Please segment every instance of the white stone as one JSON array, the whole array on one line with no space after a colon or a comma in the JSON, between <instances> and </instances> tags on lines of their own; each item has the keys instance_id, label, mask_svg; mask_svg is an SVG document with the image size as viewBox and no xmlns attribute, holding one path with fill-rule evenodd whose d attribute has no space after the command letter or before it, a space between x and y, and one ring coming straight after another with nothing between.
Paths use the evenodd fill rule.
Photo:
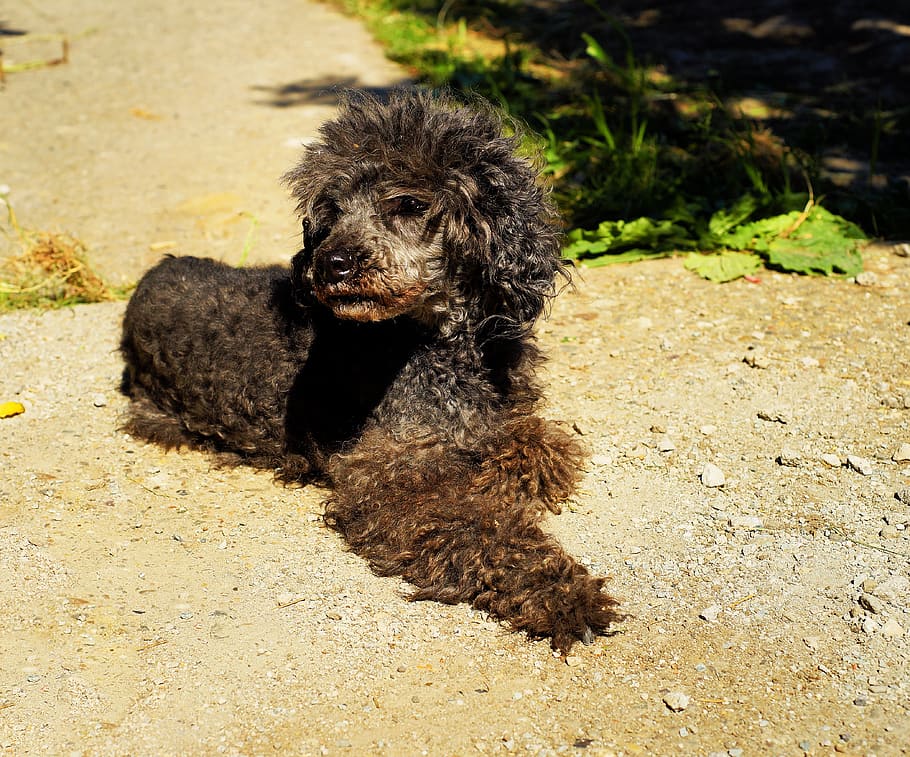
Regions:
<instances>
[{"instance_id":1,"label":"white stone","mask_svg":"<svg viewBox=\"0 0 910 757\"><path fill-rule=\"evenodd\" d=\"M868 460L859 456L853 455L847 455L847 463L850 468L865 476L871 475L874 470L873 464Z\"/></svg>"},{"instance_id":2,"label":"white stone","mask_svg":"<svg viewBox=\"0 0 910 757\"><path fill-rule=\"evenodd\" d=\"M669 709L675 712L680 712L684 710L689 706L691 699L689 696L681 692L669 692L663 697L663 701Z\"/></svg>"},{"instance_id":3,"label":"white stone","mask_svg":"<svg viewBox=\"0 0 910 757\"><path fill-rule=\"evenodd\" d=\"M763 350L760 348L753 348L744 356L743 361L749 366L758 369L766 369L771 365L770 360Z\"/></svg>"},{"instance_id":4,"label":"white stone","mask_svg":"<svg viewBox=\"0 0 910 757\"><path fill-rule=\"evenodd\" d=\"M728 524L733 528L752 530L763 529L763 519L757 516L743 515L737 515L728 517Z\"/></svg>"},{"instance_id":5,"label":"white stone","mask_svg":"<svg viewBox=\"0 0 910 757\"><path fill-rule=\"evenodd\" d=\"M898 638L904 635L904 630L897 620L890 618L884 624L881 629L881 633L885 636L892 638Z\"/></svg>"},{"instance_id":6,"label":"white stone","mask_svg":"<svg viewBox=\"0 0 910 757\"><path fill-rule=\"evenodd\" d=\"M720 468L710 463L706 463L703 468L700 479L703 485L709 488L715 488L724 486L726 482L724 473Z\"/></svg>"},{"instance_id":7,"label":"white stone","mask_svg":"<svg viewBox=\"0 0 910 757\"><path fill-rule=\"evenodd\" d=\"M886 578L875 586L872 592L875 596L886 601L902 603L910 599L910 579L900 575L896 575Z\"/></svg>"},{"instance_id":8,"label":"white stone","mask_svg":"<svg viewBox=\"0 0 910 757\"><path fill-rule=\"evenodd\" d=\"M658 452L670 452L675 451L676 447L672 440L668 436L664 435L658 442Z\"/></svg>"},{"instance_id":9,"label":"white stone","mask_svg":"<svg viewBox=\"0 0 910 757\"><path fill-rule=\"evenodd\" d=\"M864 271L856 275L855 279L855 283L860 286L867 287L871 287L878 284L878 277L874 271Z\"/></svg>"},{"instance_id":10,"label":"white stone","mask_svg":"<svg viewBox=\"0 0 910 757\"><path fill-rule=\"evenodd\" d=\"M797 467L801 464L802 457L801 453L791 448L783 448L780 453L777 460L780 465L788 467Z\"/></svg>"},{"instance_id":11,"label":"white stone","mask_svg":"<svg viewBox=\"0 0 910 757\"><path fill-rule=\"evenodd\" d=\"M700 618L709 622L713 622L716 621L722 608L718 605L712 605L702 610L699 614Z\"/></svg>"}]
</instances>

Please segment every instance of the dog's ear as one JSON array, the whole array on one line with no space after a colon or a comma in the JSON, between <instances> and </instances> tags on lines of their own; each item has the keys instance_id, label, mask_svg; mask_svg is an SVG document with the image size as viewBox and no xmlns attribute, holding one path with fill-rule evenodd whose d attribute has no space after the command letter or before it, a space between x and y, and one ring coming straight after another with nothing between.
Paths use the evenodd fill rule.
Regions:
<instances>
[{"instance_id":1,"label":"dog's ear","mask_svg":"<svg viewBox=\"0 0 910 757\"><path fill-rule=\"evenodd\" d=\"M311 300L310 287L308 281L307 270L311 256L305 247L294 255L291 261L291 287L294 301L299 305L307 305Z\"/></svg>"},{"instance_id":2,"label":"dog's ear","mask_svg":"<svg viewBox=\"0 0 910 757\"><path fill-rule=\"evenodd\" d=\"M310 219L304 218L302 222L303 234L303 246L293 257L291 262L292 272L291 276L294 299L299 305L312 303L311 282L310 276L314 251L327 235L326 231L318 228Z\"/></svg>"},{"instance_id":3,"label":"dog's ear","mask_svg":"<svg viewBox=\"0 0 910 757\"><path fill-rule=\"evenodd\" d=\"M500 156L481 171L473 170L469 176L462 176L454 182L448 197L448 222L445 232L448 249L455 250L455 265L467 269L465 296L475 317L495 334L507 335L527 333L556 292L557 276L568 276L561 254L561 233L555 212L544 191L535 181L536 173L530 164L510 153L507 157Z\"/></svg>"}]
</instances>

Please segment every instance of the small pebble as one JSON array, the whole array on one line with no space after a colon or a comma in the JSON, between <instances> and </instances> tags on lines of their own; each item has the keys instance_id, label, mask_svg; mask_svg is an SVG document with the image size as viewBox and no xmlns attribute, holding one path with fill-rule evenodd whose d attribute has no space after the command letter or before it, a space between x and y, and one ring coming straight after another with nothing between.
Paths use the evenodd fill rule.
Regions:
<instances>
[{"instance_id":1,"label":"small pebble","mask_svg":"<svg viewBox=\"0 0 910 757\"><path fill-rule=\"evenodd\" d=\"M892 456L892 460L895 462L910 462L910 443L902 443Z\"/></svg>"},{"instance_id":2,"label":"small pebble","mask_svg":"<svg viewBox=\"0 0 910 757\"><path fill-rule=\"evenodd\" d=\"M648 447L642 443L637 443L633 448L626 453L628 458L633 459L643 460L647 457Z\"/></svg>"},{"instance_id":3,"label":"small pebble","mask_svg":"<svg viewBox=\"0 0 910 757\"><path fill-rule=\"evenodd\" d=\"M892 638L899 638L904 635L904 629L895 618L889 618L883 625L881 629L882 635Z\"/></svg>"},{"instance_id":4,"label":"small pebble","mask_svg":"<svg viewBox=\"0 0 910 757\"><path fill-rule=\"evenodd\" d=\"M699 614L699 618L709 622L713 622L717 620L719 614L722 608L718 605L712 605L702 610Z\"/></svg>"},{"instance_id":5,"label":"small pebble","mask_svg":"<svg viewBox=\"0 0 910 757\"><path fill-rule=\"evenodd\" d=\"M868 701L865 696L859 695L852 701L855 706L863 707L867 705Z\"/></svg>"},{"instance_id":6,"label":"small pebble","mask_svg":"<svg viewBox=\"0 0 910 757\"><path fill-rule=\"evenodd\" d=\"M864 633L868 635L872 635L880 629L878 625L871 617L866 617L862 622L861 628Z\"/></svg>"},{"instance_id":7,"label":"small pebble","mask_svg":"<svg viewBox=\"0 0 910 757\"><path fill-rule=\"evenodd\" d=\"M874 470L872 463L868 460L859 456L853 455L847 455L847 465L852 469L857 472L867 476L872 474Z\"/></svg>"},{"instance_id":8,"label":"small pebble","mask_svg":"<svg viewBox=\"0 0 910 757\"><path fill-rule=\"evenodd\" d=\"M901 533L899 529L894 525L886 525L881 529L880 534L881 538L888 539L895 539L899 538Z\"/></svg>"},{"instance_id":9,"label":"small pebble","mask_svg":"<svg viewBox=\"0 0 910 757\"><path fill-rule=\"evenodd\" d=\"M715 488L724 486L726 482L724 473L720 468L710 463L706 463L703 468L700 478L703 485L709 488Z\"/></svg>"},{"instance_id":10,"label":"small pebble","mask_svg":"<svg viewBox=\"0 0 910 757\"><path fill-rule=\"evenodd\" d=\"M95 394L92 399L93 406L99 408L106 407L107 403L107 399L105 395L101 394Z\"/></svg>"},{"instance_id":11,"label":"small pebble","mask_svg":"<svg viewBox=\"0 0 910 757\"><path fill-rule=\"evenodd\" d=\"M727 523L733 528L752 530L763 529L763 519L757 516L743 515L738 515L736 516L730 516Z\"/></svg>"},{"instance_id":12,"label":"small pebble","mask_svg":"<svg viewBox=\"0 0 910 757\"><path fill-rule=\"evenodd\" d=\"M884 612L885 608L884 602L872 594L864 593L859 598L859 604L868 611L874 614L881 614Z\"/></svg>"},{"instance_id":13,"label":"small pebble","mask_svg":"<svg viewBox=\"0 0 910 757\"><path fill-rule=\"evenodd\" d=\"M803 740L798 743L799 748L804 752L809 752L811 749L811 743L807 740Z\"/></svg>"},{"instance_id":14,"label":"small pebble","mask_svg":"<svg viewBox=\"0 0 910 757\"><path fill-rule=\"evenodd\" d=\"M565 658L565 664L570 667L576 667L580 665L582 661L581 656L571 655L567 655Z\"/></svg>"},{"instance_id":15,"label":"small pebble","mask_svg":"<svg viewBox=\"0 0 910 757\"><path fill-rule=\"evenodd\" d=\"M770 365L770 360L763 350L759 348L751 348L744 357L743 361L750 367L758 369L767 369Z\"/></svg>"},{"instance_id":16,"label":"small pebble","mask_svg":"<svg viewBox=\"0 0 910 757\"><path fill-rule=\"evenodd\" d=\"M910 505L910 488L904 488L899 490L895 494L895 498L899 501L907 505Z\"/></svg>"},{"instance_id":17,"label":"small pebble","mask_svg":"<svg viewBox=\"0 0 910 757\"><path fill-rule=\"evenodd\" d=\"M338 613L334 611L326 612L326 617L331 620L335 620L336 621L341 620L342 616Z\"/></svg>"},{"instance_id":18,"label":"small pebble","mask_svg":"<svg viewBox=\"0 0 910 757\"><path fill-rule=\"evenodd\" d=\"M842 462L839 456L831 453L828 453L821 455L820 460L826 465L833 468L838 468L842 466Z\"/></svg>"},{"instance_id":19,"label":"small pebble","mask_svg":"<svg viewBox=\"0 0 910 757\"><path fill-rule=\"evenodd\" d=\"M710 436L717 431L717 426L710 424L706 424L699 428L700 433L706 436Z\"/></svg>"},{"instance_id":20,"label":"small pebble","mask_svg":"<svg viewBox=\"0 0 910 757\"><path fill-rule=\"evenodd\" d=\"M876 273L872 271L864 271L856 275L855 280L856 284L863 287L870 287L878 284L878 277Z\"/></svg>"},{"instance_id":21,"label":"small pebble","mask_svg":"<svg viewBox=\"0 0 910 757\"><path fill-rule=\"evenodd\" d=\"M663 697L663 701L668 708L674 712L679 712L683 711L689 706L691 699L689 696L681 692L669 692Z\"/></svg>"},{"instance_id":22,"label":"small pebble","mask_svg":"<svg viewBox=\"0 0 910 757\"><path fill-rule=\"evenodd\" d=\"M872 589L868 591L884 601L901 601L910 595L910 579L901 575L895 575L887 578L876 584ZM863 587L865 591L865 582Z\"/></svg>"},{"instance_id":23,"label":"small pebble","mask_svg":"<svg viewBox=\"0 0 910 757\"><path fill-rule=\"evenodd\" d=\"M664 435L658 442L658 448L657 446L659 452L670 452L675 451L676 447L672 440L668 436Z\"/></svg>"},{"instance_id":24,"label":"small pebble","mask_svg":"<svg viewBox=\"0 0 910 757\"><path fill-rule=\"evenodd\" d=\"M784 447L778 455L777 461L780 465L788 467L798 467L802 461L802 457L801 453L791 448Z\"/></svg>"}]
</instances>

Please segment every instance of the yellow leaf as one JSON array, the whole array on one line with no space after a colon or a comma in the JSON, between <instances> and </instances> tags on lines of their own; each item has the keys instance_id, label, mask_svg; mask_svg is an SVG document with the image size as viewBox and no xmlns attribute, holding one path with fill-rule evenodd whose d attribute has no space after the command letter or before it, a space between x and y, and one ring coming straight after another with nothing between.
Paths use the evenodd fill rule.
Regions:
<instances>
[{"instance_id":1,"label":"yellow leaf","mask_svg":"<svg viewBox=\"0 0 910 757\"><path fill-rule=\"evenodd\" d=\"M25 412L25 408L21 403L13 401L0 403L0 418L5 418L14 416Z\"/></svg>"}]
</instances>

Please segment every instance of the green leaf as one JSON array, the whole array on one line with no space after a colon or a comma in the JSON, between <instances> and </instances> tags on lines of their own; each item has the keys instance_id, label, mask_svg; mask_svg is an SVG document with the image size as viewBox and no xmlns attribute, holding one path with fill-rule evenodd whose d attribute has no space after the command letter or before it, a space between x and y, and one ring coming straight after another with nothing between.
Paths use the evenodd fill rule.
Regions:
<instances>
[{"instance_id":1,"label":"green leaf","mask_svg":"<svg viewBox=\"0 0 910 757\"><path fill-rule=\"evenodd\" d=\"M648 259L654 259L669 256L667 251L642 248L632 248L621 252L595 257L581 261L585 267L593 268L620 263L626 263L637 262Z\"/></svg>"},{"instance_id":2,"label":"green leaf","mask_svg":"<svg viewBox=\"0 0 910 757\"><path fill-rule=\"evenodd\" d=\"M753 273L761 266L761 259L755 254L731 251L725 251L715 254L690 253L685 259L684 266L711 281L719 283L731 281Z\"/></svg>"},{"instance_id":3,"label":"green leaf","mask_svg":"<svg viewBox=\"0 0 910 757\"><path fill-rule=\"evenodd\" d=\"M863 269L862 257L854 240L834 239L828 241L800 239L773 240L769 247L767 259L769 265L788 271L806 274L822 274L826 275L839 274L850 276L858 275Z\"/></svg>"},{"instance_id":4,"label":"green leaf","mask_svg":"<svg viewBox=\"0 0 910 757\"><path fill-rule=\"evenodd\" d=\"M613 62L611 58L596 39L587 33L582 33L582 37L586 44L586 53L592 58L596 60L603 65L607 67L611 66Z\"/></svg>"},{"instance_id":5,"label":"green leaf","mask_svg":"<svg viewBox=\"0 0 910 757\"><path fill-rule=\"evenodd\" d=\"M735 227L740 226L754 213L758 206L757 200L751 195L743 195L731 208L723 208L715 212L711 217L708 224L709 232L712 236L720 236L725 234Z\"/></svg>"},{"instance_id":6,"label":"green leaf","mask_svg":"<svg viewBox=\"0 0 910 757\"><path fill-rule=\"evenodd\" d=\"M863 232L855 225L819 206L815 206L800 224L801 214L793 213L786 215L790 221L786 236L777 236L767 240L764 252L769 265L790 271L807 274L839 274L851 276L863 271L862 257L858 248L859 242L865 238Z\"/></svg>"},{"instance_id":7,"label":"green leaf","mask_svg":"<svg viewBox=\"0 0 910 757\"><path fill-rule=\"evenodd\" d=\"M659 220L643 217L629 221L604 221L594 230L573 229L567 236L567 245L564 250L565 257L572 259L586 259L604 255L614 256L629 253L623 260L666 255L681 248L690 249L694 246L694 241L684 227L669 220ZM604 262L619 262L617 259Z\"/></svg>"}]
</instances>

